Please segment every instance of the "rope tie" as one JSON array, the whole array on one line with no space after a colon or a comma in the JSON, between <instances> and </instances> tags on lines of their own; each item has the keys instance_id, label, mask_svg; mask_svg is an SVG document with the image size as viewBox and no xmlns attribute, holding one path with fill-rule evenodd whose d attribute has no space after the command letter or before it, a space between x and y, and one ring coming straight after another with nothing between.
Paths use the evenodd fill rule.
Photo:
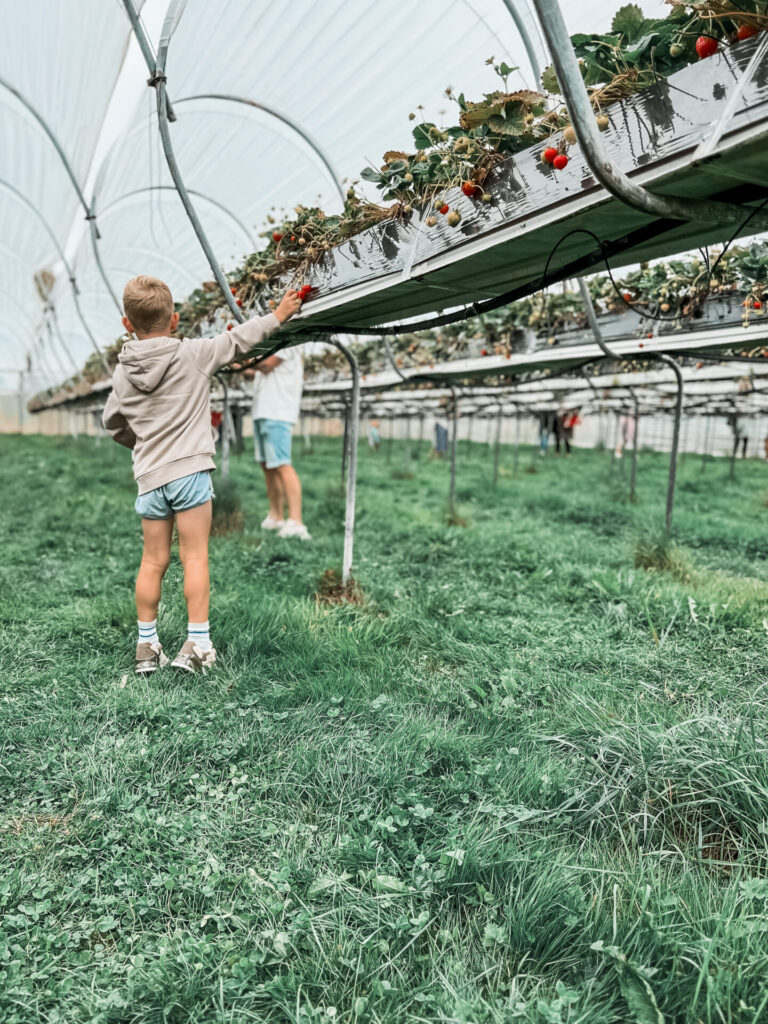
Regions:
<instances>
[{"instance_id":1,"label":"rope tie","mask_svg":"<svg viewBox=\"0 0 768 1024\"><path fill-rule=\"evenodd\" d=\"M156 88L159 83L167 83L167 76L157 68L147 80L147 85Z\"/></svg>"}]
</instances>

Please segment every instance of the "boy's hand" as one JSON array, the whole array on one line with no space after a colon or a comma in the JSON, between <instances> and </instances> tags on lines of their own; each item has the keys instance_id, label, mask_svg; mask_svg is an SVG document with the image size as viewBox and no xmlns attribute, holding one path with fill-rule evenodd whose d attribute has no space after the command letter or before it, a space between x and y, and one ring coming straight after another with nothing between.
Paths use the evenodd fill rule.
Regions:
<instances>
[{"instance_id":1,"label":"boy's hand","mask_svg":"<svg viewBox=\"0 0 768 1024\"><path fill-rule=\"evenodd\" d=\"M298 290L289 289L285 294L280 302L274 311L274 315L277 317L281 324L285 322L289 319L301 309L302 303Z\"/></svg>"}]
</instances>

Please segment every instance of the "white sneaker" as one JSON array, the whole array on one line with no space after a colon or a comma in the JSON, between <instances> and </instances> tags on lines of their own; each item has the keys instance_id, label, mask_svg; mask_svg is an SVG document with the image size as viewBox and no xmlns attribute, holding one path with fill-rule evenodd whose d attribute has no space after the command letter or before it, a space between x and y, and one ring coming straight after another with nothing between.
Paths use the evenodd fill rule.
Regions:
<instances>
[{"instance_id":1,"label":"white sneaker","mask_svg":"<svg viewBox=\"0 0 768 1024\"><path fill-rule=\"evenodd\" d=\"M213 666L216 662L216 651L212 646L205 652L192 641L187 640L171 664L173 668L178 668L190 673L200 673L205 674L207 669Z\"/></svg>"},{"instance_id":2,"label":"white sneaker","mask_svg":"<svg viewBox=\"0 0 768 1024\"><path fill-rule=\"evenodd\" d=\"M287 519L280 528L278 536L282 538L286 538L297 537L303 540L311 540L311 536L304 524L291 519Z\"/></svg>"},{"instance_id":3,"label":"white sneaker","mask_svg":"<svg viewBox=\"0 0 768 1024\"><path fill-rule=\"evenodd\" d=\"M270 515L269 513L261 523L261 529L275 531L281 530L285 523L285 520L280 520L276 519Z\"/></svg>"}]
</instances>

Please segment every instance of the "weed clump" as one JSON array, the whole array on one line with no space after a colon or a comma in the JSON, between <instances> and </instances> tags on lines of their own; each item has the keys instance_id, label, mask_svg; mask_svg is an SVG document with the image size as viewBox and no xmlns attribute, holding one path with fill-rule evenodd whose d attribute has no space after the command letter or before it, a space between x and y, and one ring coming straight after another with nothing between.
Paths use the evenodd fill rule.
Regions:
<instances>
[{"instance_id":1,"label":"weed clump","mask_svg":"<svg viewBox=\"0 0 768 1024\"><path fill-rule=\"evenodd\" d=\"M331 605L350 604L361 605L365 603L365 596L358 582L351 576L345 585L340 572L335 569L328 569L323 573L315 593L315 598L318 605Z\"/></svg>"},{"instance_id":2,"label":"weed clump","mask_svg":"<svg viewBox=\"0 0 768 1024\"><path fill-rule=\"evenodd\" d=\"M229 534L242 532L244 520L242 505L235 483L231 480L221 480L217 483L216 494L213 502L212 523L211 532L213 536L224 536Z\"/></svg>"},{"instance_id":3,"label":"weed clump","mask_svg":"<svg viewBox=\"0 0 768 1024\"><path fill-rule=\"evenodd\" d=\"M635 567L643 569L647 571L668 573L676 579L682 582L690 582L692 575L692 570L683 552L671 542L667 535L662 535L643 537L639 539L636 545L634 559Z\"/></svg>"}]
</instances>

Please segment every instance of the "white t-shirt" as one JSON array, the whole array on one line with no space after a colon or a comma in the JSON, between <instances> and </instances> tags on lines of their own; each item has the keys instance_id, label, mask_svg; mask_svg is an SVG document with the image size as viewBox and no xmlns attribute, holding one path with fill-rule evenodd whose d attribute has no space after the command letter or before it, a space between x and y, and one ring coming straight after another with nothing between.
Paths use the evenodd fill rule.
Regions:
<instances>
[{"instance_id":1,"label":"white t-shirt","mask_svg":"<svg viewBox=\"0 0 768 1024\"><path fill-rule=\"evenodd\" d=\"M264 374L257 371L254 378L252 415L254 419L270 419L293 423L298 422L303 388L303 358L299 345L282 350L276 354L280 362L270 373Z\"/></svg>"}]
</instances>

